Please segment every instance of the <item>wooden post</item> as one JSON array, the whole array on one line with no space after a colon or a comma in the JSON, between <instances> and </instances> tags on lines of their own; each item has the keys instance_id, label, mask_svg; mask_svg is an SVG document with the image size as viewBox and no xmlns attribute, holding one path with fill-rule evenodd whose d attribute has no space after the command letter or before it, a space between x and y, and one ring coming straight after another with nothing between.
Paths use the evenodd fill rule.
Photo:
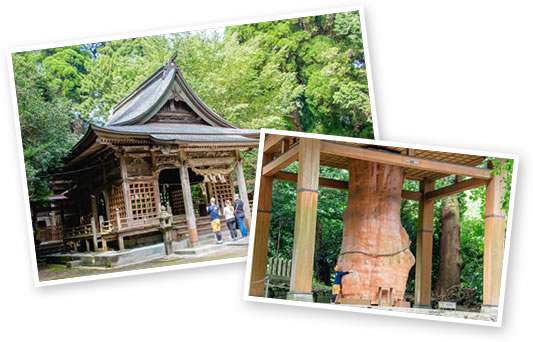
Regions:
<instances>
[{"instance_id":1,"label":"wooden post","mask_svg":"<svg viewBox=\"0 0 533 342\"><path fill-rule=\"evenodd\" d=\"M103 217L101 214L99 217L99 232L102 233L103 229L103 221L104 223Z\"/></svg>"},{"instance_id":2,"label":"wooden post","mask_svg":"<svg viewBox=\"0 0 533 342\"><path fill-rule=\"evenodd\" d=\"M416 258L415 291L415 302L414 307L431 308L431 283L432 261L433 228L434 208L434 201L426 199L426 194L434 189L436 181L424 180L420 182L420 191L424 196L419 202L418 227L417 235Z\"/></svg>"},{"instance_id":3,"label":"wooden post","mask_svg":"<svg viewBox=\"0 0 533 342\"><path fill-rule=\"evenodd\" d=\"M123 194L124 198L125 210L125 215L127 218L131 218L133 214L132 213L131 200L129 190L128 174L127 169L127 164L124 156L120 156L120 164L122 183Z\"/></svg>"},{"instance_id":4,"label":"wooden post","mask_svg":"<svg viewBox=\"0 0 533 342\"><path fill-rule=\"evenodd\" d=\"M254 246L252 260L249 296L255 296L260 297L264 296L264 280L266 276L266 268L268 253L268 246L270 226L273 178L269 176L261 176L258 198L256 220L254 236ZM264 154L262 160L263 166L270 162L273 158L271 154ZM271 271L272 273L273 264L272 262Z\"/></svg>"},{"instance_id":5,"label":"wooden post","mask_svg":"<svg viewBox=\"0 0 533 342\"><path fill-rule=\"evenodd\" d=\"M487 185L486 192L484 251L483 290L483 303L482 312L497 312L498 308L503 265L505 230L505 212L502 208L501 201L504 194L504 185L505 174L503 170L501 175L494 174L492 178ZM505 159L498 159L503 167ZM489 167L492 168L492 163L489 163Z\"/></svg>"},{"instance_id":6,"label":"wooden post","mask_svg":"<svg viewBox=\"0 0 533 342\"><path fill-rule=\"evenodd\" d=\"M198 234L196 228L196 222L191 192L188 172L188 168L185 166L181 166L179 171L180 175L184 204L187 221L188 230L189 238L189 246L193 247L198 245Z\"/></svg>"},{"instance_id":7,"label":"wooden post","mask_svg":"<svg viewBox=\"0 0 533 342\"><path fill-rule=\"evenodd\" d=\"M98 247L97 236L97 230L96 221L94 217L92 217L91 220L91 226L92 234L93 246L95 253Z\"/></svg>"},{"instance_id":8,"label":"wooden post","mask_svg":"<svg viewBox=\"0 0 533 342\"><path fill-rule=\"evenodd\" d=\"M318 199L318 189L320 158L320 146L321 142L319 139L301 138L300 141L296 207L294 239L290 288L287 298L293 300L313 302L312 287L312 280L315 245L315 235Z\"/></svg>"},{"instance_id":9,"label":"wooden post","mask_svg":"<svg viewBox=\"0 0 533 342\"><path fill-rule=\"evenodd\" d=\"M91 209L93 217L95 220L96 227L98 228L98 222L97 220L98 216L97 199L95 195L90 195L91 201Z\"/></svg>"},{"instance_id":10,"label":"wooden post","mask_svg":"<svg viewBox=\"0 0 533 342\"><path fill-rule=\"evenodd\" d=\"M125 249L124 244L124 240L122 235L118 234L117 237L119 250L123 250Z\"/></svg>"},{"instance_id":11,"label":"wooden post","mask_svg":"<svg viewBox=\"0 0 533 342\"><path fill-rule=\"evenodd\" d=\"M245 216L245 220L248 231L250 230L251 220L251 214L249 204L248 196L243 169L242 161L239 161L236 166L235 170L237 178L239 194L240 198L243 202L243 208Z\"/></svg>"},{"instance_id":12,"label":"wooden post","mask_svg":"<svg viewBox=\"0 0 533 342\"><path fill-rule=\"evenodd\" d=\"M116 208L116 219L117 233L117 237L119 248L119 250L123 250L124 248L124 244L123 237L120 235L121 225L120 211L119 208ZM107 251L107 247L106 242L102 237L103 249ZM105 247L104 245L105 243Z\"/></svg>"}]
</instances>

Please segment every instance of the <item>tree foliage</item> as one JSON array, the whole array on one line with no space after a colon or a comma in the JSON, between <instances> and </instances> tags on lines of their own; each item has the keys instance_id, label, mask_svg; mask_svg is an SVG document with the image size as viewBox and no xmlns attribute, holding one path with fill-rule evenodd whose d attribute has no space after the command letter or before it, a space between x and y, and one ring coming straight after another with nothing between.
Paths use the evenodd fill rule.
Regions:
<instances>
[{"instance_id":1,"label":"tree foliage","mask_svg":"<svg viewBox=\"0 0 533 342\"><path fill-rule=\"evenodd\" d=\"M25 167L30 199L44 199L49 194L47 173L62 166L62 159L74 144L75 138L70 131L73 120L71 113L72 102L61 96L60 86L51 75L39 68L25 55L13 54L14 73L22 141L24 153Z\"/></svg>"},{"instance_id":2,"label":"tree foliage","mask_svg":"<svg viewBox=\"0 0 533 342\"><path fill-rule=\"evenodd\" d=\"M292 112L292 128L301 131L372 138L373 136L368 84L366 73L360 22L358 12L348 12L335 14L267 22L231 27L226 30L230 34L237 33L239 41L244 45L257 44L257 37L261 36L259 46L264 52L264 64L271 63L278 65L281 70L296 73L297 82L305 88L297 103L299 110Z\"/></svg>"}]
</instances>

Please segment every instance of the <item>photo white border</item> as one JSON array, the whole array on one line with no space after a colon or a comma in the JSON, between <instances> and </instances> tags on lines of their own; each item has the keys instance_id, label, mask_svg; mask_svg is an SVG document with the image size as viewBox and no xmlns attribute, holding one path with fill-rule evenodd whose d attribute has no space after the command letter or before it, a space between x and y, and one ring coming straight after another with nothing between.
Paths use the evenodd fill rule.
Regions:
<instances>
[{"instance_id":1,"label":"photo white border","mask_svg":"<svg viewBox=\"0 0 533 342\"><path fill-rule=\"evenodd\" d=\"M497 327L501 327L504 307L504 298L508 264L514 206L519 156L514 154L481 151L464 149L450 148L416 144L393 142L382 140L376 140L345 137L269 129L261 129L260 142L258 155L251 227L248 255L248 261L246 267L244 290L244 300L256 302L278 304L334 310L413 318L459 323ZM454 153L468 154L510 159L514 159L509 208L506 230L502 276L500 288L500 296L498 308L498 314L496 322L471 319L438 316L420 313L402 312L363 308L352 306L334 305L322 303L311 303L280 299L249 296L251 271L255 239L257 212L257 206L259 195L265 134L275 134L295 137L369 144L381 146L388 146L436 151Z\"/></svg>"},{"instance_id":2,"label":"photo white border","mask_svg":"<svg viewBox=\"0 0 533 342\"><path fill-rule=\"evenodd\" d=\"M164 29L125 34L78 39L51 43L46 43L8 49L7 53L8 71L16 135L23 194L25 199L26 223L30 245L30 258L32 262L34 286L40 287L94 280L129 276L175 270L241 262L246 261L246 257L239 257L177 265L166 265L137 270L111 272L100 275L91 275L72 278L42 281L39 280L36 252L36 247L34 242L30 207L23 151L13 66L12 54L28 51L92 43L176 33L214 29L218 28L303 17L323 15L353 11L358 11L360 18L368 85L374 134L375 139L379 138L374 91L371 73L371 67L364 11L363 6L350 6L299 12L292 12L279 15L267 16L255 16L250 18L218 22L211 24L205 24L171 27Z\"/></svg>"}]
</instances>

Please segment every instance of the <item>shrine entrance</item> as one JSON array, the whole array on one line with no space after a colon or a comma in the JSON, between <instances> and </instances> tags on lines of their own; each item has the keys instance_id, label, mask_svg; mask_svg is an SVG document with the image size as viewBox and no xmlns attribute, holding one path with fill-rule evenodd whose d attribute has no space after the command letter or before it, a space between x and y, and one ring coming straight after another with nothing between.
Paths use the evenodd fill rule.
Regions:
<instances>
[{"instance_id":1,"label":"shrine entrance","mask_svg":"<svg viewBox=\"0 0 533 342\"><path fill-rule=\"evenodd\" d=\"M182 185L180 179L180 170L177 168L169 168L161 171L158 179L160 199L160 203L164 206L174 215L186 215ZM208 197L206 186L203 182L203 177L197 175L188 168L188 174L190 182L190 188L193 206L195 214L201 216L205 216L206 212L205 208L208 202L207 195Z\"/></svg>"}]
</instances>

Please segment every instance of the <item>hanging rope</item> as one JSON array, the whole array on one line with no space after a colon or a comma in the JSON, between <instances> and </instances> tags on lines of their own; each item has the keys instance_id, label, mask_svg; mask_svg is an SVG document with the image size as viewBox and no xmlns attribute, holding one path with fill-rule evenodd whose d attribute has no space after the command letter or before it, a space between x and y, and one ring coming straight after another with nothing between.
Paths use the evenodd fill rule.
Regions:
<instances>
[{"instance_id":1,"label":"hanging rope","mask_svg":"<svg viewBox=\"0 0 533 342\"><path fill-rule=\"evenodd\" d=\"M185 163L185 165L198 175L200 175L204 177L203 183L210 182L215 183L219 182L226 183L226 177L231 174L239 161L235 161L224 168L217 168L213 166L210 166L206 168L200 168L192 166L187 160Z\"/></svg>"}]
</instances>

